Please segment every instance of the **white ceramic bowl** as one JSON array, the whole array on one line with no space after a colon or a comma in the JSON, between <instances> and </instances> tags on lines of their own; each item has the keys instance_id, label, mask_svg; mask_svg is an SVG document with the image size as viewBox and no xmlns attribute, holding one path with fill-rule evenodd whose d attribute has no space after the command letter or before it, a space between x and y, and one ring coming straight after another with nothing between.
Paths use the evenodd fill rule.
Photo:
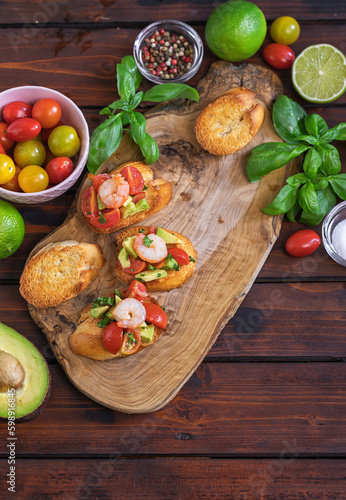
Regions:
<instances>
[{"instance_id":1,"label":"white ceramic bowl","mask_svg":"<svg viewBox=\"0 0 346 500\"><path fill-rule=\"evenodd\" d=\"M82 173L87 160L89 149L89 132L87 123L82 113L73 101L59 92L48 88L37 86L23 86L9 89L0 93L0 113L1 121L3 121L2 112L5 105L13 101L21 101L33 104L41 98L53 98L59 103L62 109L62 116L61 120L66 124L75 128L81 141L81 146L77 163L74 165L74 169L70 176L57 185L43 191L31 193L22 193L6 190L0 187L0 198L17 203L26 204L36 204L46 202L54 199L66 192L77 180Z\"/></svg>"}]
</instances>

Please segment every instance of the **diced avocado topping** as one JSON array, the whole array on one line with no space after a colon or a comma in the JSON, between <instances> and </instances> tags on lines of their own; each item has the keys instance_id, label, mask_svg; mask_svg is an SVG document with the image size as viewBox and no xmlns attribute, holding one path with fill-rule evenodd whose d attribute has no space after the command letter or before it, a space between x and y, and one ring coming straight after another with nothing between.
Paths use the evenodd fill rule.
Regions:
<instances>
[{"instance_id":1,"label":"diced avocado topping","mask_svg":"<svg viewBox=\"0 0 346 500\"><path fill-rule=\"evenodd\" d=\"M148 209L149 207L148 203L147 203L146 199L142 199L135 204L131 201L126 204L127 205L124 204L121 209L122 217L122 218L126 218L130 216Z\"/></svg>"},{"instance_id":2,"label":"diced avocado topping","mask_svg":"<svg viewBox=\"0 0 346 500\"><path fill-rule=\"evenodd\" d=\"M124 247L129 256L133 258L137 258L138 256L135 250L134 249L134 244L135 236L133 236L126 238L122 243L123 249Z\"/></svg>"},{"instance_id":3,"label":"diced avocado topping","mask_svg":"<svg viewBox=\"0 0 346 500\"><path fill-rule=\"evenodd\" d=\"M122 267L122 268L126 268L130 267L130 262L128 254L124 247L122 248L119 253L118 258L119 261Z\"/></svg>"},{"instance_id":4,"label":"diced avocado topping","mask_svg":"<svg viewBox=\"0 0 346 500\"><path fill-rule=\"evenodd\" d=\"M119 296L115 295L115 303L111 308L106 314L106 317L109 319L114 321L114 319L113 312L115 308L122 299Z\"/></svg>"},{"instance_id":5,"label":"diced avocado topping","mask_svg":"<svg viewBox=\"0 0 346 500\"><path fill-rule=\"evenodd\" d=\"M172 243L170 244L178 243L182 243L182 241L174 235L168 232L161 228L158 228L157 231L157 235L161 237L166 243Z\"/></svg>"},{"instance_id":6,"label":"diced avocado topping","mask_svg":"<svg viewBox=\"0 0 346 500\"><path fill-rule=\"evenodd\" d=\"M162 269L157 269L144 271L135 275L136 279L139 279L144 281L145 282L153 281L153 280L166 277L167 276L167 272L161 268Z\"/></svg>"},{"instance_id":7,"label":"diced avocado topping","mask_svg":"<svg viewBox=\"0 0 346 500\"><path fill-rule=\"evenodd\" d=\"M130 195L127 200L124 202L122 206L125 207L127 207L128 206L131 201L132 203L132 198Z\"/></svg>"},{"instance_id":8,"label":"diced avocado topping","mask_svg":"<svg viewBox=\"0 0 346 500\"><path fill-rule=\"evenodd\" d=\"M104 314L109 308L108 306L102 306L100 307L92 308L90 312L91 316L94 318L98 318Z\"/></svg>"},{"instance_id":9,"label":"diced avocado topping","mask_svg":"<svg viewBox=\"0 0 346 500\"><path fill-rule=\"evenodd\" d=\"M100 211L106 208L106 207L101 201L98 194L97 195L97 204L99 211Z\"/></svg>"},{"instance_id":10,"label":"diced avocado topping","mask_svg":"<svg viewBox=\"0 0 346 500\"><path fill-rule=\"evenodd\" d=\"M139 212L149 209L149 206L147 201L144 197L144 199L140 200L135 204L136 208L136 211Z\"/></svg>"},{"instance_id":11,"label":"diced avocado topping","mask_svg":"<svg viewBox=\"0 0 346 500\"><path fill-rule=\"evenodd\" d=\"M164 262L164 264L162 268L169 271L175 270L177 271L179 270L179 266L177 262L172 256L170 252Z\"/></svg>"},{"instance_id":12,"label":"diced avocado topping","mask_svg":"<svg viewBox=\"0 0 346 500\"><path fill-rule=\"evenodd\" d=\"M153 324L147 325L144 321L138 328L139 331L141 336L141 340L147 343L149 343L152 341L155 329L154 325Z\"/></svg>"}]
</instances>

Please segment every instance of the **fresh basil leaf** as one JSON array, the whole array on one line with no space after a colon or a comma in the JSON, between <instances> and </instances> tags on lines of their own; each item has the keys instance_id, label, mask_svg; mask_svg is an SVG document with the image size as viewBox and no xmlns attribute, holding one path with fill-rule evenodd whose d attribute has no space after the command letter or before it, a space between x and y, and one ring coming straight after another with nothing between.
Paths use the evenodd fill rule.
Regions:
<instances>
[{"instance_id":1,"label":"fresh basil leaf","mask_svg":"<svg viewBox=\"0 0 346 500\"><path fill-rule=\"evenodd\" d=\"M314 185L316 192L321 190L322 191L326 189L328 185L328 180L323 178L318 180L318 178L314 178L316 179L312 179L312 181Z\"/></svg>"},{"instance_id":2,"label":"fresh basil leaf","mask_svg":"<svg viewBox=\"0 0 346 500\"><path fill-rule=\"evenodd\" d=\"M315 215L319 214L320 208L319 210L319 205L316 192L313 184L310 180L300 188L299 197L299 202L304 212Z\"/></svg>"},{"instance_id":3,"label":"fresh basil leaf","mask_svg":"<svg viewBox=\"0 0 346 500\"><path fill-rule=\"evenodd\" d=\"M299 142L300 141L307 143L314 146L318 143L318 139L311 135L300 135L295 138L295 143Z\"/></svg>"},{"instance_id":4,"label":"fresh basil leaf","mask_svg":"<svg viewBox=\"0 0 346 500\"><path fill-rule=\"evenodd\" d=\"M130 121L132 137L136 144L138 144L144 139L145 135L146 120L142 114L137 112L132 112L130 115Z\"/></svg>"},{"instance_id":5,"label":"fresh basil leaf","mask_svg":"<svg viewBox=\"0 0 346 500\"><path fill-rule=\"evenodd\" d=\"M134 82L135 88L135 90L137 90L141 83L143 78L142 74L139 71L133 56L127 55L129 56L124 56L121 61L121 65L126 67L125 68L129 71Z\"/></svg>"},{"instance_id":6,"label":"fresh basil leaf","mask_svg":"<svg viewBox=\"0 0 346 500\"><path fill-rule=\"evenodd\" d=\"M303 169L306 174L307 177L311 179L311 178L315 177L322 163L322 158L320 154L313 148L312 148L306 153L303 164Z\"/></svg>"},{"instance_id":7,"label":"fresh basil leaf","mask_svg":"<svg viewBox=\"0 0 346 500\"><path fill-rule=\"evenodd\" d=\"M304 224L308 226L315 226L319 224L323 218L323 217L325 217L320 214L311 214L304 211L303 211L299 219L299 222Z\"/></svg>"},{"instance_id":8,"label":"fresh basil leaf","mask_svg":"<svg viewBox=\"0 0 346 500\"><path fill-rule=\"evenodd\" d=\"M158 159L159 155L159 149L157 144L155 141L149 134L145 133L145 135L141 142L139 144L140 148L145 159L148 165L154 162Z\"/></svg>"},{"instance_id":9,"label":"fresh basil leaf","mask_svg":"<svg viewBox=\"0 0 346 500\"><path fill-rule=\"evenodd\" d=\"M132 110L136 109L141 102L143 97L143 93L144 92L140 91L132 97L131 98L129 104Z\"/></svg>"},{"instance_id":10,"label":"fresh basil leaf","mask_svg":"<svg viewBox=\"0 0 346 500\"><path fill-rule=\"evenodd\" d=\"M263 209L263 212L267 214L272 215L284 214L294 206L298 198L299 191L299 187L293 187L289 185L285 185L276 197L268 206Z\"/></svg>"},{"instance_id":11,"label":"fresh basil leaf","mask_svg":"<svg viewBox=\"0 0 346 500\"><path fill-rule=\"evenodd\" d=\"M108 107L106 107L102 109L99 113L101 115L109 115L109 116L113 115L113 111Z\"/></svg>"},{"instance_id":12,"label":"fresh basil leaf","mask_svg":"<svg viewBox=\"0 0 346 500\"><path fill-rule=\"evenodd\" d=\"M91 136L89 154L87 162L87 168L91 173L95 173L103 162L116 150L120 143L122 136L122 131L123 129L121 119L121 114L119 114L110 117L96 128Z\"/></svg>"},{"instance_id":13,"label":"fresh basil leaf","mask_svg":"<svg viewBox=\"0 0 346 500\"><path fill-rule=\"evenodd\" d=\"M306 115L306 113L300 105L286 96L283 95L278 97L273 107L272 117L275 129L279 136L285 141L289 143L294 143L296 137L306 133L304 122Z\"/></svg>"},{"instance_id":14,"label":"fresh basil leaf","mask_svg":"<svg viewBox=\"0 0 346 500\"><path fill-rule=\"evenodd\" d=\"M289 144L278 142L271 142L262 144L252 149L248 158L246 166L246 171L250 182L255 182L261 179L262 176L270 172L283 166L292 159L297 157L307 150L308 146Z\"/></svg>"},{"instance_id":15,"label":"fresh basil leaf","mask_svg":"<svg viewBox=\"0 0 346 500\"><path fill-rule=\"evenodd\" d=\"M333 146L329 144L326 144L317 146L317 150L322 158L322 163L320 169L325 175L331 175L338 174L341 169L341 163L339 153L337 149Z\"/></svg>"},{"instance_id":16,"label":"fresh basil leaf","mask_svg":"<svg viewBox=\"0 0 346 500\"><path fill-rule=\"evenodd\" d=\"M288 184L293 187L297 187L304 183L308 181L308 177L304 174L306 173L298 173L286 179L287 184Z\"/></svg>"},{"instance_id":17,"label":"fresh basil leaf","mask_svg":"<svg viewBox=\"0 0 346 500\"><path fill-rule=\"evenodd\" d=\"M305 118L305 126L308 133L308 134L318 138L328 131L328 126L324 119L319 115L317 114L310 114L312 115L307 115Z\"/></svg>"},{"instance_id":18,"label":"fresh basil leaf","mask_svg":"<svg viewBox=\"0 0 346 500\"><path fill-rule=\"evenodd\" d=\"M128 102L131 97L135 95L135 85L130 72L126 68L126 67L120 64L117 64L117 84L118 92L122 100L124 100Z\"/></svg>"},{"instance_id":19,"label":"fresh basil leaf","mask_svg":"<svg viewBox=\"0 0 346 500\"><path fill-rule=\"evenodd\" d=\"M129 113L126 113L124 112L121 117L123 127L124 126L126 126L130 124L130 122Z\"/></svg>"},{"instance_id":20,"label":"fresh basil leaf","mask_svg":"<svg viewBox=\"0 0 346 500\"><path fill-rule=\"evenodd\" d=\"M336 202L336 197L331 187L327 185L327 189L316 191L318 201L319 205L319 214L310 214L304 211L302 213L299 222L303 223L309 226L314 226L319 224L325 216L335 206Z\"/></svg>"},{"instance_id":21,"label":"fresh basil leaf","mask_svg":"<svg viewBox=\"0 0 346 500\"><path fill-rule=\"evenodd\" d=\"M160 102L176 98L184 98L199 102L199 95L197 90L185 84L179 83L164 83L153 87L146 92L143 97L143 101Z\"/></svg>"},{"instance_id":22,"label":"fresh basil leaf","mask_svg":"<svg viewBox=\"0 0 346 500\"><path fill-rule=\"evenodd\" d=\"M331 142L334 140L346 140L346 123L341 123L336 126L330 129L322 136L320 140L321 144L326 144Z\"/></svg>"},{"instance_id":23,"label":"fresh basil leaf","mask_svg":"<svg viewBox=\"0 0 346 500\"><path fill-rule=\"evenodd\" d=\"M287 211L286 215L288 219L292 222L294 222L296 221L296 217L301 210L300 204L298 199L291 209Z\"/></svg>"},{"instance_id":24,"label":"fresh basil leaf","mask_svg":"<svg viewBox=\"0 0 346 500\"><path fill-rule=\"evenodd\" d=\"M131 111L132 109L129 105L128 101L121 99L116 101L115 101L108 106L108 107L114 111L116 110L120 110Z\"/></svg>"},{"instance_id":25,"label":"fresh basil leaf","mask_svg":"<svg viewBox=\"0 0 346 500\"><path fill-rule=\"evenodd\" d=\"M337 196L343 200L346 200L346 173L343 173L332 176L328 177L329 182Z\"/></svg>"}]
</instances>

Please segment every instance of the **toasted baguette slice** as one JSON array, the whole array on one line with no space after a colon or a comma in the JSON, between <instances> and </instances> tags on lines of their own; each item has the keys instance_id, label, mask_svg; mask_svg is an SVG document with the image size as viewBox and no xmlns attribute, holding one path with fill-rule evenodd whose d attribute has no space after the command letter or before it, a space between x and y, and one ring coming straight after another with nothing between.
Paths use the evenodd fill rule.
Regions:
<instances>
[{"instance_id":1,"label":"toasted baguette slice","mask_svg":"<svg viewBox=\"0 0 346 500\"><path fill-rule=\"evenodd\" d=\"M79 324L74 332L69 339L69 343L72 350L76 355L88 357L94 360L102 361L117 358L126 357L120 351L116 354L110 353L104 346L102 342L102 335L104 328L98 327L97 324L100 319L94 319L91 315L91 304L82 311L79 321ZM151 345L164 333L164 330L156 326L155 325L153 338L150 343L142 342L139 348L134 355ZM152 297L148 296L143 300L146 302L150 302L159 305L157 301Z\"/></svg>"},{"instance_id":2,"label":"toasted baguette slice","mask_svg":"<svg viewBox=\"0 0 346 500\"><path fill-rule=\"evenodd\" d=\"M133 224L140 223L141 221L158 212L168 204L171 200L173 191L171 182L167 182L161 178L153 179L153 171L143 162L127 162L110 172L110 175L120 171L123 168L130 165L136 167L142 175L144 179L145 186L147 186L146 195L145 199L147 200L149 207L148 209L128 217L120 219L116 226L108 228L100 228L93 225L88 218L83 216L86 223L92 230L98 233L109 234L127 227Z\"/></svg>"},{"instance_id":3,"label":"toasted baguette slice","mask_svg":"<svg viewBox=\"0 0 346 500\"><path fill-rule=\"evenodd\" d=\"M157 279L144 283L148 291L167 291L179 287L185 283L192 275L196 266L197 258L197 252L193 246L192 242L188 238L177 232L162 228L167 232L174 235L182 241L182 243L174 244L167 244L168 252L170 247L176 247L181 248L187 252L189 256L193 258L195 262L191 261L186 265L180 266L179 271L167 271L167 277ZM149 226L134 226L123 231L117 235L117 253L119 253L122 247L122 242L128 237L137 235L140 229L144 235L149 234ZM126 273L121 267L117 259L115 270L116 277L121 281L128 284L134 279L134 275Z\"/></svg>"},{"instance_id":4,"label":"toasted baguette slice","mask_svg":"<svg viewBox=\"0 0 346 500\"><path fill-rule=\"evenodd\" d=\"M216 155L229 155L245 147L253 138L257 133L262 125L264 118L264 109L262 105L256 101L256 94L250 90L243 87L238 87L227 92L218 98L203 109L197 118L195 125L195 131L197 140L202 147L210 153Z\"/></svg>"},{"instance_id":5,"label":"toasted baguette slice","mask_svg":"<svg viewBox=\"0 0 346 500\"><path fill-rule=\"evenodd\" d=\"M100 247L96 244L82 243L72 240L68 240L60 242L48 244L29 260L26 265L20 279L20 292L26 301L38 308L54 307L74 297L84 290L98 275L100 268L104 265L105 261Z\"/></svg>"}]
</instances>

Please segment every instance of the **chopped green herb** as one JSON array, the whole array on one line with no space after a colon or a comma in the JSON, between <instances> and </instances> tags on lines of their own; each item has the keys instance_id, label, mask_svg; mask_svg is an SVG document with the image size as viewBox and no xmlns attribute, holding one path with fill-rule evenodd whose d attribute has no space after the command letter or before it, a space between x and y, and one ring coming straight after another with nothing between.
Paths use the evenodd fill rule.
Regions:
<instances>
[{"instance_id":1,"label":"chopped green herb","mask_svg":"<svg viewBox=\"0 0 346 500\"><path fill-rule=\"evenodd\" d=\"M149 188L145 185L144 184L143 191L144 191L148 189Z\"/></svg>"},{"instance_id":2,"label":"chopped green herb","mask_svg":"<svg viewBox=\"0 0 346 500\"><path fill-rule=\"evenodd\" d=\"M144 227L143 229L142 227L139 231L139 233L144 233L145 231Z\"/></svg>"},{"instance_id":3,"label":"chopped green herb","mask_svg":"<svg viewBox=\"0 0 346 500\"><path fill-rule=\"evenodd\" d=\"M107 325L111 323L111 320L105 316L104 316L101 321L100 320L97 324L98 327L103 328L107 326Z\"/></svg>"},{"instance_id":4,"label":"chopped green herb","mask_svg":"<svg viewBox=\"0 0 346 500\"><path fill-rule=\"evenodd\" d=\"M123 298L121 291L117 289L115 289L114 292L114 294L120 298L120 299L124 299Z\"/></svg>"},{"instance_id":5,"label":"chopped green herb","mask_svg":"<svg viewBox=\"0 0 346 500\"><path fill-rule=\"evenodd\" d=\"M101 306L110 305L110 306L114 305L115 301L116 300L112 297L108 297L105 296L101 297L95 298L92 304L92 308L96 308Z\"/></svg>"},{"instance_id":6,"label":"chopped green herb","mask_svg":"<svg viewBox=\"0 0 346 500\"><path fill-rule=\"evenodd\" d=\"M154 241L152 240L147 236L145 236L143 241L144 245L148 247L148 248L150 247L152 242Z\"/></svg>"},{"instance_id":7,"label":"chopped green herb","mask_svg":"<svg viewBox=\"0 0 346 500\"><path fill-rule=\"evenodd\" d=\"M180 269L178 264L174 264L173 267L174 270L179 271L179 269Z\"/></svg>"},{"instance_id":8,"label":"chopped green herb","mask_svg":"<svg viewBox=\"0 0 346 500\"><path fill-rule=\"evenodd\" d=\"M192 262L196 262L194 258L193 257L189 255L189 261Z\"/></svg>"},{"instance_id":9,"label":"chopped green herb","mask_svg":"<svg viewBox=\"0 0 346 500\"><path fill-rule=\"evenodd\" d=\"M165 307L161 306L160 307L165 311L166 311Z\"/></svg>"},{"instance_id":10,"label":"chopped green herb","mask_svg":"<svg viewBox=\"0 0 346 500\"><path fill-rule=\"evenodd\" d=\"M157 277L158 275L158 278L161 277L161 273L158 273Z\"/></svg>"},{"instance_id":11,"label":"chopped green herb","mask_svg":"<svg viewBox=\"0 0 346 500\"><path fill-rule=\"evenodd\" d=\"M148 267L150 270L154 270L158 268L156 267L155 267L150 264L149 263Z\"/></svg>"},{"instance_id":12,"label":"chopped green herb","mask_svg":"<svg viewBox=\"0 0 346 500\"><path fill-rule=\"evenodd\" d=\"M127 343L131 345L137 344L137 342L133 335L133 332L128 332L127 334L128 340L127 338Z\"/></svg>"},{"instance_id":13,"label":"chopped green herb","mask_svg":"<svg viewBox=\"0 0 346 500\"><path fill-rule=\"evenodd\" d=\"M106 219L104 215L104 213L103 215L101 211L100 213L99 220L100 224L102 224L106 223Z\"/></svg>"},{"instance_id":14,"label":"chopped green herb","mask_svg":"<svg viewBox=\"0 0 346 500\"><path fill-rule=\"evenodd\" d=\"M89 214L87 215L91 215L91 211L86 212Z\"/></svg>"},{"instance_id":15,"label":"chopped green herb","mask_svg":"<svg viewBox=\"0 0 346 500\"><path fill-rule=\"evenodd\" d=\"M132 270L131 268L131 272L134 272L135 271L134 267Z\"/></svg>"},{"instance_id":16,"label":"chopped green herb","mask_svg":"<svg viewBox=\"0 0 346 500\"><path fill-rule=\"evenodd\" d=\"M144 273L140 273L140 276L145 276L145 274Z\"/></svg>"}]
</instances>

